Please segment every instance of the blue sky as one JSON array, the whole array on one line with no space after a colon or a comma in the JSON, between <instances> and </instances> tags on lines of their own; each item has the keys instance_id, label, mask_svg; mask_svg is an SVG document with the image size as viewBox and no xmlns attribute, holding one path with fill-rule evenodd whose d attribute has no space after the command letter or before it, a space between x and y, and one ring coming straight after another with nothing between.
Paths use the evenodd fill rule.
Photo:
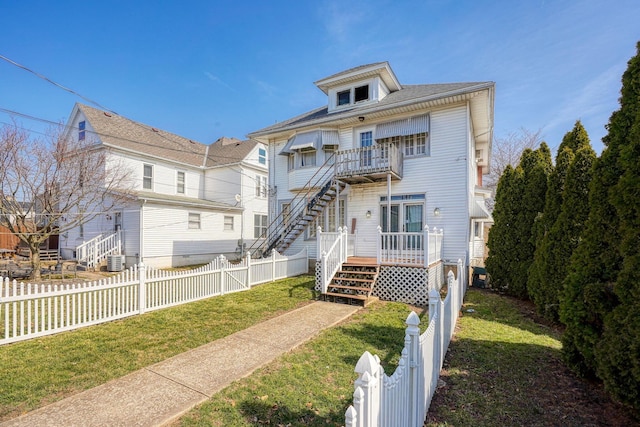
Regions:
<instances>
[{"instance_id":1,"label":"blue sky","mask_svg":"<svg viewBox=\"0 0 640 427\"><path fill-rule=\"evenodd\" d=\"M114 1L106 2L6 0L0 3L0 54L22 64L124 116L207 144L222 136L244 137L250 132L326 104L326 97L312 82L354 66L388 60L401 83L408 84L477 81L496 81L495 137L503 137L522 128L542 131L543 138L553 149L580 118L599 153L608 117L618 106L621 77L640 37L640 2L636 0L576 1L456 1L452 0L400 1L373 0L263 1ZM0 108L48 120L65 122L75 102L88 102L0 59ZM43 122L17 117L24 127L36 132L42 129ZM11 119L0 111L0 123Z\"/></svg>"}]
</instances>

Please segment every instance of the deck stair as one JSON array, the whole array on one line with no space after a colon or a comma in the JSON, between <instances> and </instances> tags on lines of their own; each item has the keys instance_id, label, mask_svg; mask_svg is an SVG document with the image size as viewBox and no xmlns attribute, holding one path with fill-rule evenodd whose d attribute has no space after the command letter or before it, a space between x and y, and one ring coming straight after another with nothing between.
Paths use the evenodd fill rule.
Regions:
<instances>
[{"instance_id":1,"label":"deck stair","mask_svg":"<svg viewBox=\"0 0 640 427\"><path fill-rule=\"evenodd\" d=\"M363 304L365 307L379 298L371 296L376 281L379 274L379 265L367 263L350 262L348 261L341 266L327 287L327 292L322 295L322 300L350 304Z\"/></svg>"}]
</instances>

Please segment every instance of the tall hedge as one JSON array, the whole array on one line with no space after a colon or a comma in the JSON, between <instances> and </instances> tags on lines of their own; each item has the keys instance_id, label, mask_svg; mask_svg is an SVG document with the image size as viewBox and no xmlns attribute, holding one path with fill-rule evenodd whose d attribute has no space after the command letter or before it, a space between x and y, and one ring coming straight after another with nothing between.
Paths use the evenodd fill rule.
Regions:
<instances>
[{"instance_id":1,"label":"tall hedge","mask_svg":"<svg viewBox=\"0 0 640 427\"><path fill-rule=\"evenodd\" d=\"M565 135L558 151L555 167L550 175L546 196L546 202L543 215L536 221L537 237L533 263L529 269L527 285L528 292L538 311L551 321L558 321L559 298L569 259L576 246L588 214L588 184L591 178L591 167L596 155L591 148L589 138L581 122L577 121L572 130ZM574 153L581 150L586 150L578 160Z\"/></svg>"},{"instance_id":2,"label":"tall hedge","mask_svg":"<svg viewBox=\"0 0 640 427\"><path fill-rule=\"evenodd\" d=\"M485 265L491 275L492 285L497 288L508 288L512 280L512 271L513 255L517 246L517 242L511 230L516 221L518 213L519 199L522 192L523 180L522 168L515 169L509 164L505 169L499 180L496 192L495 203L493 214L494 223L489 233L487 245L490 250Z\"/></svg>"},{"instance_id":3,"label":"tall hedge","mask_svg":"<svg viewBox=\"0 0 640 427\"><path fill-rule=\"evenodd\" d=\"M560 318L566 325L563 341L563 352L567 361L576 369L586 374L595 374L603 380L607 389L623 401L640 409L640 174L640 46L638 42L636 55L629 62L623 77L619 110L613 113L607 126L608 133L603 140L606 147L594 167L589 200L590 210L585 231L572 258L561 301Z\"/></svg>"},{"instance_id":4,"label":"tall hedge","mask_svg":"<svg viewBox=\"0 0 640 427\"><path fill-rule=\"evenodd\" d=\"M636 56L630 60L622 81L621 108L612 115L608 127L607 144L619 147L618 165L621 176L611 192L611 200L619 219L619 252L623 260L613 288L618 304L605 319L603 337L596 349L596 356L598 363L598 374L603 380L606 388L610 390L620 399L640 409L640 43L638 43Z\"/></svg>"},{"instance_id":5,"label":"tall hedge","mask_svg":"<svg viewBox=\"0 0 640 427\"><path fill-rule=\"evenodd\" d=\"M489 254L486 264L487 270L491 274L493 286L500 288L512 295L522 298L527 298L527 270L532 262L535 245L533 237L533 228L535 219L544 209L547 180L548 175L552 167L550 150L543 142L537 150L525 149L522 154L520 164L514 169L509 167L503 174L499 182L493 216L494 220L488 239Z\"/></svg>"}]
</instances>

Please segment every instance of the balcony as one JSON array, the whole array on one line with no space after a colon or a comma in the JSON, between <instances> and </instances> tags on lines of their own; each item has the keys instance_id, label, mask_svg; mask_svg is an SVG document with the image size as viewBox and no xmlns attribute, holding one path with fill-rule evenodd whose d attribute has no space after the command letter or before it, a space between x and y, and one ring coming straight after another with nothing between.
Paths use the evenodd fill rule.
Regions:
<instances>
[{"instance_id":1,"label":"balcony","mask_svg":"<svg viewBox=\"0 0 640 427\"><path fill-rule=\"evenodd\" d=\"M335 167L336 178L347 183L352 184L383 181L387 179L389 173L394 181L402 179L403 165L403 155L401 151L395 144L389 143L383 143L370 146L336 152Z\"/></svg>"}]
</instances>

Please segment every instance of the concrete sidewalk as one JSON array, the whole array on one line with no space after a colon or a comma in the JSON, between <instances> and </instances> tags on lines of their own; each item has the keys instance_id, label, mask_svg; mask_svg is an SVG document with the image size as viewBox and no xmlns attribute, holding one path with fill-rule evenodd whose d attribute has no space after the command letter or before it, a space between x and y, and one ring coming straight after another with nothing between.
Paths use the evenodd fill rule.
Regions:
<instances>
[{"instance_id":1,"label":"concrete sidewalk","mask_svg":"<svg viewBox=\"0 0 640 427\"><path fill-rule=\"evenodd\" d=\"M338 323L352 315L360 307L322 302L316 302L264 322L143 369L0 424L4 426L157 426L171 422L196 405L203 402L235 380L248 376L255 370L317 335L322 330Z\"/></svg>"}]
</instances>

